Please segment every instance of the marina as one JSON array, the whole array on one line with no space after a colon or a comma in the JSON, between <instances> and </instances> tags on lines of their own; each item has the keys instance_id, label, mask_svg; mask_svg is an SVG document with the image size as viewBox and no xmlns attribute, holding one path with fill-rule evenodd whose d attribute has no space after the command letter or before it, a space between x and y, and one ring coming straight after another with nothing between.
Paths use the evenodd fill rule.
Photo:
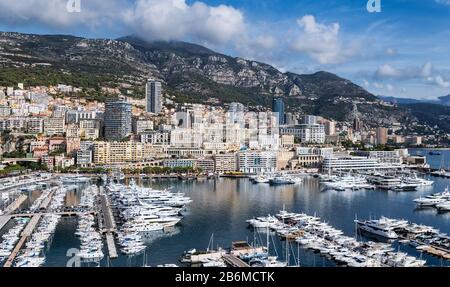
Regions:
<instances>
[{"instance_id":1,"label":"marina","mask_svg":"<svg viewBox=\"0 0 450 287\"><path fill-rule=\"evenodd\" d=\"M323 175L319 178L309 175L288 175L300 179L294 184L272 185L262 178L228 178L212 177L200 181L172 179L117 179L98 184L65 176L64 182L53 179L53 184L43 189L26 189L15 195L8 205L21 196L15 210L6 212L0 218L3 226L0 236L7 236L0 243L3 266L65 266L68 259L66 251L76 248L84 266L150 266L199 265L207 267L246 266L426 266L449 266L447 242L444 235L449 233L449 214L438 210L437 205L432 208L418 207L414 199L443 196L448 183L445 178L428 176L412 172L396 174L398 179L423 183L414 190L403 192L393 189L382 189L375 186L356 188L353 183L364 184L369 175L357 174ZM385 236L358 228L354 218L377 218L376 227L391 223L391 218L401 218L410 224L432 227L440 232L423 235L394 229L396 236ZM286 216L280 216L280 211L284 209L303 215L293 222ZM351 183L351 188L324 188L326 183ZM191 261L180 261L180 256L188 252L192 250ZM258 232L246 228L250 219L257 226ZM201 251L211 239L211 233L215 238L206 251Z\"/></svg>"}]
</instances>

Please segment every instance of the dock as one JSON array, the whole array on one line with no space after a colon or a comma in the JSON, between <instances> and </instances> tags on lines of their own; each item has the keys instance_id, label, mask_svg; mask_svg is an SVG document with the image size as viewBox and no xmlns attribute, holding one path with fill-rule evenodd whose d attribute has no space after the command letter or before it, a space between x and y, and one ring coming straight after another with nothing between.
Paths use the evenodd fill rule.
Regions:
<instances>
[{"instance_id":1,"label":"dock","mask_svg":"<svg viewBox=\"0 0 450 287\"><path fill-rule=\"evenodd\" d=\"M8 215L4 215L6 216L0 216L0 232L3 229L6 224L10 221L12 217Z\"/></svg>"},{"instance_id":2,"label":"dock","mask_svg":"<svg viewBox=\"0 0 450 287\"><path fill-rule=\"evenodd\" d=\"M22 204L26 201L28 197L27 196L22 194L11 203L4 211L4 213L8 215L12 213L16 210L19 209Z\"/></svg>"},{"instance_id":3,"label":"dock","mask_svg":"<svg viewBox=\"0 0 450 287\"><path fill-rule=\"evenodd\" d=\"M113 235L111 233L107 233L109 234L106 234L106 240L109 254L109 258L112 259L118 258L118 256L115 244Z\"/></svg>"},{"instance_id":4,"label":"dock","mask_svg":"<svg viewBox=\"0 0 450 287\"><path fill-rule=\"evenodd\" d=\"M103 192L100 196L101 218L102 226L101 231L103 234L108 233L115 233L117 230L117 228L112 210L112 209L108 196L105 194Z\"/></svg>"},{"instance_id":5,"label":"dock","mask_svg":"<svg viewBox=\"0 0 450 287\"><path fill-rule=\"evenodd\" d=\"M225 262L226 263L232 267L236 267L241 268L250 267L249 265L237 257L233 255L229 254L224 254L222 257Z\"/></svg>"},{"instance_id":6,"label":"dock","mask_svg":"<svg viewBox=\"0 0 450 287\"><path fill-rule=\"evenodd\" d=\"M117 231L117 226L114 217L110 200L108 196L104 191L102 187L100 189L100 208L101 212L99 218L99 226L100 232L106 236L107 247L108 247L109 258L112 259L118 258L118 254L114 240L114 235Z\"/></svg>"},{"instance_id":7,"label":"dock","mask_svg":"<svg viewBox=\"0 0 450 287\"><path fill-rule=\"evenodd\" d=\"M18 242L10 255L6 261L4 265L5 269L13 266L13 262L25 243L32 234L34 230L39 222L42 216L43 215L37 214L33 216L33 217L22 232L20 240Z\"/></svg>"}]
</instances>

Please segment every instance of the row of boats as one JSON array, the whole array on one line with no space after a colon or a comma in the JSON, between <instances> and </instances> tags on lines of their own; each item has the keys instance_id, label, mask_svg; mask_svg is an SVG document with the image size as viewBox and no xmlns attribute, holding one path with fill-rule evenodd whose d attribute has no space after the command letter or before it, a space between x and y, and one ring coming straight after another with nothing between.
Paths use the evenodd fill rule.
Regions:
<instances>
[{"instance_id":1,"label":"row of boats","mask_svg":"<svg viewBox=\"0 0 450 287\"><path fill-rule=\"evenodd\" d=\"M414 172L413 174L396 176L380 175L347 174L345 175L321 175L321 183L324 187L325 190L330 189L339 191L356 190L364 190L379 189L399 191L414 191L422 187L432 186L434 183L433 181L424 179L417 176Z\"/></svg>"},{"instance_id":2,"label":"row of boats","mask_svg":"<svg viewBox=\"0 0 450 287\"><path fill-rule=\"evenodd\" d=\"M319 217L311 216L301 213L293 213L283 210L274 216L260 217L249 220L248 223L255 228L266 228L274 231L278 236L288 239L293 239L304 248L309 249L337 262L335 263L353 267L380 267L384 266L397 267L417 267L424 266L426 262L402 252L396 252L390 244L378 243L369 241L365 242L361 242L352 237L345 236L342 231L335 228L326 223L321 221Z\"/></svg>"},{"instance_id":3,"label":"row of boats","mask_svg":"<svg viewBox=\"0 0 450 287\"><path fill-rule=\"evenodd\" d=\"M45 251L50 245L57 226L61 217L60 215L52 214L43 214L38 225L28 241L26 242L25 247L19 253L15 260L14 266L19 267L37 267L42 266L45 262ZM63 187L58 186L51 191L54 192L53 196L48 207L48 211L56 211L64 206L66 194L67 190ZM48 198L49 194L43 194L38 198L44 198L44 200ZM40 204L36 206L39 207L43 202L43 200L39 200Z\"/></svg>"},{"instance_id":4,"label":"row of boats","mask_svg":"<svg viewBox=\"0 0 450 287\"><path fill-rule=\"evenodd\" d=\"M30 174L29 174L17 176L0 179L0 191L2 191L10 189L19 188L23 186L27 186L39 183L40 182L44 182L48 181L52 179L52 174L48 173L32 173Z\"/></svg>"},{"instance_id":5,"label":"row of boats","mask_svg":"<svg viewBox=\"0 0 450 287\"><path fill-rule=\"evenodd\" d=\"M22 232L29 221L29 218L16 218L15 220L14 218L15 224L13 227L8 230L9 231L1 236L2 240L0 244L0 262L2 262L8 258L12 252L15 247L21 236L21 232Z\"/></svg>"},{"instance_id":6,"label":"row of boats","mask_svg":"<svg viewBox=\"0 0 450 287\"><path fill-rule=\"evenodd\" d=\"M118 236L118 241L121 247L122 253L130 256L142 253L145 249L144 239L154 239L157 232L163 232L177 225L183 219L182 212L191 201L191 199L182 193L174 193L169 190L160 190L138 186L132 180L130 185L126 186L121 184L111 183L106 187L107 192L112 200L112 205L116 211L122 224Z\"/></svg>"},{"instance_id":7,"label":"row of boats","mask_svg":"<svg viewBox=\"0 0 450 287\"><path fill-rule=\"evenodd\" d=\"M390 240L399 240L400 243L407 243L415 248L419 251L426 251L430 248L438 249L441 255L444 254L450 255L450 238L448 235L433 227L421 224L411 223L403 219L393 219L382 217L379 219L374 219L363 221L355 220L358 230L374 235L378 238L379 237Z\"/></svg>"},{"instance_id":8,"label":"row of boats","mask_svg":"<svg viewBox=\"0 0 450 287\"><path fill-rule=\"evenodd\" d=\"M414 200L417 206L422 208L427 207L433 207L437 209L438 211L442 212L446 212L450 211L450 192L448 186L443 192L439 193L437 193L423 197L418 198Z\"/></svg>"},{"instance_id":9,"label":"row of boats","mask_svg":"<svg viewBox=\"0 0 450 287\"><path fill-rule=\"evenodd\" d=\"M103 248L103 243L101 235L97 230L96 227L95 215L88 213L83 213L78 216L78 226L75 235L79 237L80 241L80 249L77 255L80 260L84 262L98 262L104 257ZM97 186L91 185L83 191L80 201L80 205L86 208L93 209L95 205L96 200L99 194L99 190Z\"/></svg>"},{"instance_id":10,"label":"row of boats","mask_svg":"<svg viewBox=\"0 0 450 287\"><path fill-rule=\"evenodd\" d=\"M260 175L251 176L250 179L253 183L258 184L283 185L288 185L299 184L303 182L302 178L294 176L279 174L258 174Z\"/></svg>"}]
</instances>

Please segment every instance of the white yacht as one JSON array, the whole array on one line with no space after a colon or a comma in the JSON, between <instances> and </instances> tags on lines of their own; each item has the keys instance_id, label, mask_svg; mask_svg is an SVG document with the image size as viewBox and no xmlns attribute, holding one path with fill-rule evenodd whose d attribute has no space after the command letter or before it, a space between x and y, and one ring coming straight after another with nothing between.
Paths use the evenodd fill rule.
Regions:
<instances>
[{"instance_id":1,"label":"white yacht","mask_svg":"<svg viewBox=\"0 0 450 287\"><path fill-rule=\"evenodd\" d=\"M323 183L327 189L331 189L339 191L352 190L360 190L373 189L374 187L373 185L369 184L365 178L356 176L346 175L348 176L336 177L329 181Z\"/></svg>"},{"instance_id":2,"label":"white yacht","mask_svg":"<svg viewBox=\"0 0 450 287\"><path fill-rule=\"evenodd\" d=\"M395 223L391 220L384 217L383 217L379 220L372 220L364 221L354 220L357 225L358 229L362 230L366 232L380 236L384 238L391 239L397 239L398 237L397 233L393 230L400 225ZM401 222L401 224L403 223L405 222Z\"/></svg>"},{"instance_id":3,"label":"white yacht","mask_svg":"<svg viewBox=\"0 0 450 287\"><path fill-rule=\"evenodd\" d=\"M446 201L436 204L436 208L440 211L450 211L450 201Z\"/></svg>"},{"instance_id":4,"label":"white yacht","mask_svg":"<svg viewBox=\"0 0 450 287\"><path fill-rule=\"evenodd\" d=\"M291 177L287 176L276 176L268 181L272 185L286 185L295 184L298 182Z\"/></svg>"},{"instance_id":5,"label":"white yacht","mask_svg":"<svg viewBox=\"0 0 450 287\"><path fill-rule=\"evenodd\" d=\"M261 175L259 176L258 176L253 179L254 183L270 183L270 177L265 176Z\"/></svg>"},{"instance_id":6,"label":"white yacht","mask_svg":"<svg viewBox=\"0 0 450 287\"><path fill-rule=\"evenodd\" d=\"M416 173L413 173L413 175L408 177L403 178L403 182L406 184L411 184L416 185L420 187L432 186L434 183L434 181L430 180L428 180L418 177Z\"/></svg>"},{"instance_id":7,"label":"white yacht","mask_svg":"<svg viewBox=\"0 0 450 287\"><path fill-rule=\"evenodd\" d=\"M450 192L448 188L448 187L441 193L439 193L416 199L414 201L418 206L425 207L432 207L450 200Z\"/></svg>"}]
</instances>

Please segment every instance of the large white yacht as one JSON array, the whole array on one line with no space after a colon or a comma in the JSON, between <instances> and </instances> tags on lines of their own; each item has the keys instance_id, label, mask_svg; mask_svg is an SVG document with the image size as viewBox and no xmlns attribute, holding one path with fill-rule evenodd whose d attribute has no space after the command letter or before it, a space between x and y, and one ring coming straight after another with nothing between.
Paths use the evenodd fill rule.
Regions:
<instances>
[{"instance_id":1,"label":"large white yacht","mask_svg":"<svg viewBox=\"0 0 450 287\"><path fill-rule=\"evenodd\" d=\"M394 231L395 229L406 225L409 222L402 220L394 220L384 217L383 217L378 220L372 220L364 221L354 220L357 225L358 229L362 230L366 232L380 236L389 239L397 239L398 237L397 233Z\"/></svg>"}]
</instances>

